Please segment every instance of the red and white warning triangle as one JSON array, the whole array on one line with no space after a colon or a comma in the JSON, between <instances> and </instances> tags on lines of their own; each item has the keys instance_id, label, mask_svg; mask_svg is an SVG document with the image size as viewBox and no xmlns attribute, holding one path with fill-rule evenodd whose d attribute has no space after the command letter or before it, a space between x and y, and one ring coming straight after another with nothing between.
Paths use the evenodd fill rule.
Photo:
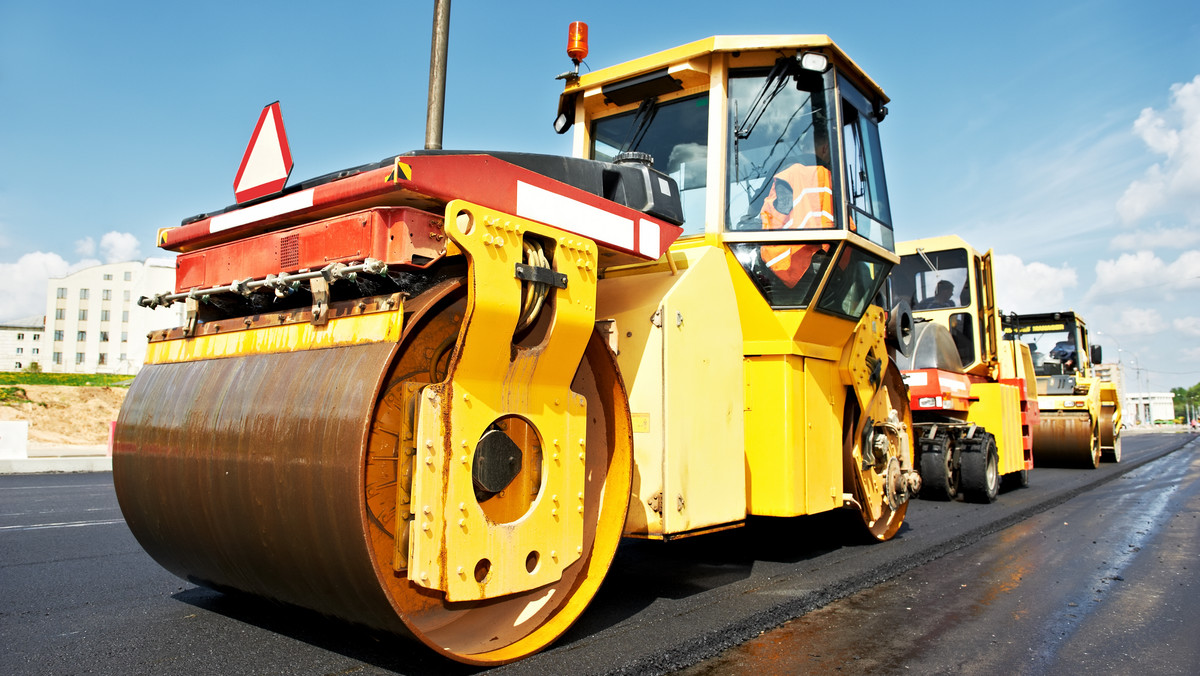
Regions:
<instances>
[{"instance_id":1,"label":"red and white warning triangle","mask_svg":"<svg viewBox=\"0 0 1200 676\"><path fill-rule=\"evenodd\" d=\"M235 199L239 204L281 191L286 183L292 169L293 163L281 115L279 101L265 107L261 113L242 160L234 182Z\"/></svg>"}]
</instances>

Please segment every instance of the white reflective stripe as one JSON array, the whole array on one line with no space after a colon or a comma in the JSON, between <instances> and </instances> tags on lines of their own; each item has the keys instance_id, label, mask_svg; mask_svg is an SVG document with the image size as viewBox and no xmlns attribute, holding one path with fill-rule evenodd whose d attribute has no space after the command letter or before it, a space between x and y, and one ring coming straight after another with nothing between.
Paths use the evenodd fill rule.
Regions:
<instances>
[{"instance_id":1,"label":"white reflective stripe","mask_svg":"<svg viewBox=\"0 0 1200 676\"><path fill-rule=\"evenodd\" d=\"M939 378L939 382L942 388L964 392L967 390L967 385L955 379Z\"/></svg>"},{"instance_id":2,"label":"white reflective stripe","mask_svg":"<svg viewBox=\"0 0 1200 676\"><path fill-rule=\"evenodd\" d=\"M209 223L209 232L214 233L242 225L296 211L313 206L313 189L306 190L235 211L212 217Z\"/></svg>"},{"instance_id":3,"label":"white reflective stripe","mask_svg":"<svg viewBox=\"0 0 1200 676\"><path fill-rule=\"evenodd\" d=\"M518 180L516 215L557 227L608 244L628 250L634 250L634 223L632 219L625 218L560 194Z\"/></svg>"},{"instance_id":4,"label":"white reflective stripe","mask_svg":"<svg viewBox=\"0 0 1200 676\"><path fill-rule=\"evenodd\" d=\"M639 223L638 238L639 242L638 251L647 258L656 259L661 256L661 235L659 226L655 223L643 219L639 219Z\"/></svg>"},{"instance_id":5,"label":"white reflective stripe","mask_svg":"<svg viewBox=\"0 0 1200 676\"><path fill-rule=\"evenodd\" d=\"M832 192L831 188L825 187L815 187L811 188L806 188L799 193L800 194L793 199L793 208L806 196L812 194L818 194L825 193L832 196Z\"/></svg>"},{"instance_id":6,"label":"white reflective stripe","mask_svg":"<svg viewBox=\"0 0 1200 676\"><path fill-rule=\"evenodd\" d=\"M791 248L789 248L774 258L767 262L767 267L772 267L786 258L792 255L793 252Z\"/></svg>"},{"instance_id":7,"label":"white reflective stripe","mask_svg":"<svg viewBox=\"0 0 1200 676\"><path fill-rule=\"evenodd\" d=\"M815 217L819 219L828 219L831 223L834 219L833 215L825 211L816 211L806 214L798 229L805 229L809 220Z\"/></svg>"}]
</instances>

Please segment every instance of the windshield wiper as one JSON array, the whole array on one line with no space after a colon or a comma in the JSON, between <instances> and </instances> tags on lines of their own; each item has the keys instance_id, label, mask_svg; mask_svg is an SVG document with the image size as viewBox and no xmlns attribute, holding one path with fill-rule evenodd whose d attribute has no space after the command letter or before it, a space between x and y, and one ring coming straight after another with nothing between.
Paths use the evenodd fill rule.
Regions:
<instances>
[{"instance_id":1,"label":"windshield wiper","mask_svg":"<svg viewBox=\"0 0 1200 676\"><path fill-rule=\"evenodd\" d=\"M634 150L638 148L657 112L658 106L655 96L643 100L639 106L632 121L631 128L621 146L621 152Z\"/></svg>"},{"instance_id":2,"label":"windshield wiper","mask_svg":"<svg viewBox=\"0 0 1200 676\"><path fill-rule=\"evenodd\" d=\"M751 108L747 111L746 118L734 131L735 138L741 140L747 139L770 103L785 87L795 63L795 59L779 58L776 62L754 99Z\"/></svg>"}]
</instances>

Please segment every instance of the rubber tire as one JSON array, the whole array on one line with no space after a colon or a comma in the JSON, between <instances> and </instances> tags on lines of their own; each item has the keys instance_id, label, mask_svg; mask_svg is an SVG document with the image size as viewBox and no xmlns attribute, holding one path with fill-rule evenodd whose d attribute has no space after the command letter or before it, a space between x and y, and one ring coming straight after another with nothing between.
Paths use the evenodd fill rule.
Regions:
<instances>
[{"instance_id":1,"label":"rubber tire","mask_svg":"<svg viewBox=\"0 0 1200 676\"><path fill-rule=\"evenodd\" d=\"M959 491L958 477L952 468L954 450L950 438L939 434L931 443L923 444L918 467L922 482L920 496L923 500L950 501L956 498Z\"/></svg>"},{"instance_id":2,"label":"rubber tire","mask_svg":"<svg viewBox=\"0 0 1200 676\"><path fill-rule=\"evenodd\" d=\"M1013 490L1029 486L1029 474L1028 470L1024 469L1001 476L1001 485L1002 489Z\"/></svg>"},{"instance_id":3,"label":"rubber tire","mask_svg":"<svg viewBox=\"0 0 1200 676\"><path fill-rule=\"evenodd\" d=\"M990 434L985 434L966 443L962 449L961 458L961 488L965 501L983 504L993 503L999 492L998 453L996 449L994 437Z\"/></svg>"}]
</instances>

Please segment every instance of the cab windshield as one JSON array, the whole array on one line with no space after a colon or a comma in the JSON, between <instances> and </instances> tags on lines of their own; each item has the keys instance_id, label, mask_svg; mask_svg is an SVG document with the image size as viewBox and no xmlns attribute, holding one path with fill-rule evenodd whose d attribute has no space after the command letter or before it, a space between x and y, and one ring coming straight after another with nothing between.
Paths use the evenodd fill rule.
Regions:
<instances>
[{"instance_id":1,"label":"cab windshield","mask_svg":"<svg viewBox=\"0 0 1200 676\"><path fill-rule=\"evenodd\" d=\"M1078 353L1079 338L1074 320L1064 322L1039 322L1021 326L1009 327L1004 338L1020 340L1028 345L1034 365L1036 376L1071 375L1080 369L1080 357Z\"/></svg>"},{"instance_id":2,"label":"cab windshield","mask_svg":"<svg viewBox=\"0 0 1200 676\"><path fill-rule=\"evenodd\" d=\"M914 311L967 307L971 299L968 283L968 255L965 249L952 249L943 251L923 251L903 256L899 265L890 278L894 298L906 300Z\"/></svg>"},{"instance_id":3,"label":"cab windshield","mask_svg":"<svg viewBox=\"0 0 1200 676\"><path fill-rule=\"evenodd\" d=\"M726 228L731 230L828 229L836 227L833 183L831 170L829 118L821 75L805 72L780 76L774 71L734 72L729 79L729 142L727 166L728 185L726 215Z\"/></svg>"},{"instance_id":4,"label":"cab windshield","mask_svg":"<svg viewBox=\"0 0 1200 676\"><path fill-rule=\"evenodd\" d=\"M684 235L702 234L704 230L707 168L708 94L703 94L659 103L652 99L645 101L637 110L606 117L593 123L592 159L611 162L622 152L633 151L648 153L653 157L653 167L673 177L680 190L684 219Z\"/></svg>"}]
</instances>

